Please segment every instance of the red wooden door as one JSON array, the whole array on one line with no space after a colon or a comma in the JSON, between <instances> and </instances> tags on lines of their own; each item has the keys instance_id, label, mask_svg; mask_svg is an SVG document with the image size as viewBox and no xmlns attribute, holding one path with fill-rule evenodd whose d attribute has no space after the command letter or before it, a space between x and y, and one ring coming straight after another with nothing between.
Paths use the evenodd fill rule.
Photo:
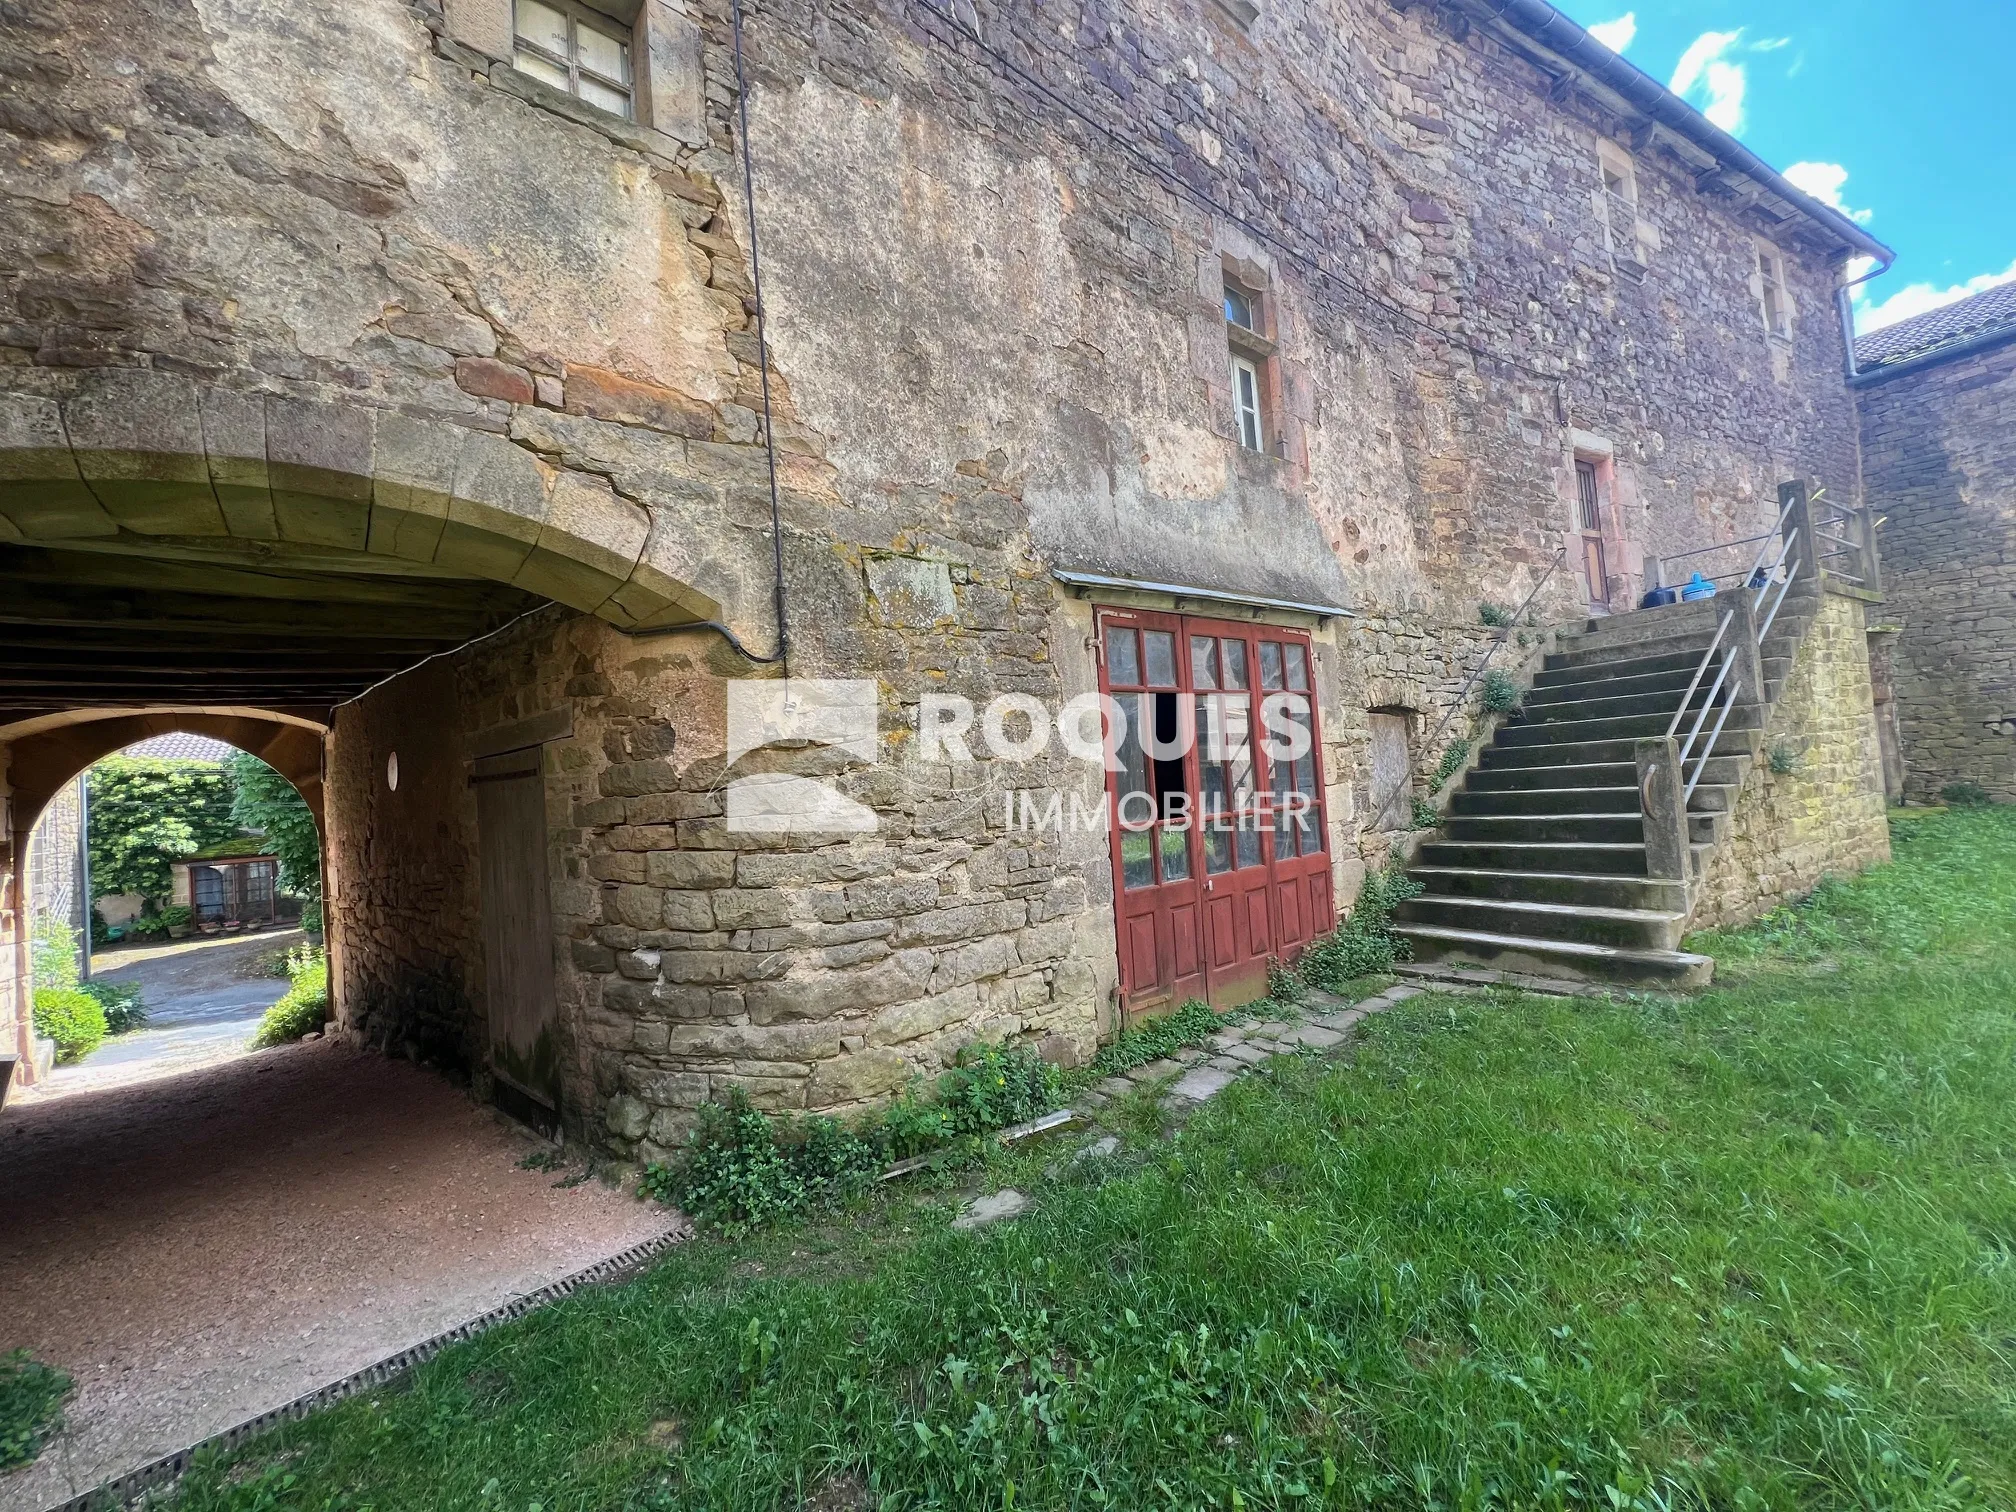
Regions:
<instances>
[{"instance_id":1,"label":"red wooden door","mask_svg":"<svg viewBox=\"0 0 2016 1512\"><path fill-rule=\"evenodd\" d=\"M1289 958L1334 924L1308 639L1296 631L1165 614L1112 610L1101 613L1102 689L1119 703L1129 725L1108 783L1123 1004L1131 1012L1178 1004L1193 996L1226 1007L1264 995L1269 957Z\"/></svg>"}]
</instances>

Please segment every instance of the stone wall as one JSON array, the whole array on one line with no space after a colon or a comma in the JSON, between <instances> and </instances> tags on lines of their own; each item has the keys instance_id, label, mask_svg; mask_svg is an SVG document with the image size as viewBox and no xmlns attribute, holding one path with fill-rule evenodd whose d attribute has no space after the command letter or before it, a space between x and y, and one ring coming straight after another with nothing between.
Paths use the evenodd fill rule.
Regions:
<instances>
[{"instance_id":1,"label":"stone wall","mask_svg":"<svg viewBox=\"0 0 2016 1512\"><path fill-rule=\"evenodd\" d=\"M1484 651L1479 603L1535 601L1541 626L1585 613L1573 560L1575 457L1601 463L1615 593L1634 596L1638 558L1759 530L1786 476L1854 489L1831 253L1783 231L1796 320L1789 338L1766 334L1753 281L1760 221L1654 144L1639 155L1628 258L1597 217L1598 162L1625 126L1488 34L1382 0L1269 5L1248 34L1219 11L1098 1L1070 12L984 2L972 16L990 54L928 6L784 1L749 9L753 189L763 238L792 676L872 679L882 711L877 760L792 748L743 761L828 781L876 816L872 837L736 836L723 825L726 683L769 673L706 631L632 640L614 626L716 613L763 654L778 646L769 600L770 492L725 7L665 7L698 27L697 105L685 135L617 122L532 85L432 3L72 0L26 19L9 74L36 84L3 120L22 211L0 228L0 375L61 430L100 367L152 369L266 417L312 403L371 415L334 475L371 502L358 552L402 554L400 512L465 490L380 466L463 452L528 483L543 513L441 508L426 562L517 583L561 603L341 709L330 748L329 817L338 1002L356 1034L423 1057L481 1062L484 976L466 738L520 718L563 711L569 733L544 746L564 1093L573 1126L635 1155L662 1153L702 1099L739 1084L769 1107L856 1107L981 1036L1015 1036L1072 1059L1111 1028L1117 967L1104 836L1007 831L994 816L1013 787L1097 796L1098 770L1072 761L926 763L911 736L923 693L1026 693L1052 706L1097 686L1092 603L1063 589L1053 568L1357 612L1188 605L1313 631L1339 900L1391 842L1366 832L1367 710L1406 707L1425 737ZM1242 450L1233 434L1222 289L1228 274L1264 293L1277 454ZM1116 589L1113 599L1172 608L1182 593ZM196 492L238 475L209 454Z\"/></svg>"},{"instance_id":2,"label":"stone wall","mask_svg":"<svg viewBox=\"0 0 2016 1512\"><path fill-rule=\"evenodd\" d=\"M1791 672L1771 713L1762 750L1737 799L1730 836L1716 847L1689 924L1698 929L1740 925L1808 893L1827 876L1847 876L1890 856L1878 734L1872 700L1864 600L1859 595L1830 588L1822 596L1819 612L1801 644ZM1773 772L1768 755L1776 748L1793 762L1790 772Z\"/></svg>"},{"instance_id":3,"label":"stone wall","mask_svg":"<svg viewBox=\"0 0 2016 1512\"><path fill-rule=\"evenodd\" d=\"M1975 783L2001 802L2016 801L2016 340L1866 385L1857 390L1865 487L1871 508L1888 519L1882 534L1884 588L1891 618L1902 623L1891 660L1908 798L1935 802L1949 783Z\"/></svg>"}]
</instances>

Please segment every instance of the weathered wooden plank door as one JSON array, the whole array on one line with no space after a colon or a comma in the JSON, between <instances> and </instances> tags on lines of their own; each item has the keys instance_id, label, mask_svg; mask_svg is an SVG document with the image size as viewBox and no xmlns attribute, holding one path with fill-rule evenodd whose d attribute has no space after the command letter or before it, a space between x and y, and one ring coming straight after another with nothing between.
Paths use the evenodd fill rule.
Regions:
<instances>
[{"instance_id":1,"label":"weathered wooden plank door","mask_svg":"<svg viewBox=\"0 0 2016 1512\"><path fill-rule=\"evenodd\" d=\"M479 832L479 876L492 1073L500 1085L500 1106L526 1121L550 1124L559 1113L559 1058L555 1027L556 1014L552 919L548 879L547 834L540 746L478 759L470 779L477 796ZM516 1106L522 1098L535 1106Z\"/></svg>"}]
</instances>

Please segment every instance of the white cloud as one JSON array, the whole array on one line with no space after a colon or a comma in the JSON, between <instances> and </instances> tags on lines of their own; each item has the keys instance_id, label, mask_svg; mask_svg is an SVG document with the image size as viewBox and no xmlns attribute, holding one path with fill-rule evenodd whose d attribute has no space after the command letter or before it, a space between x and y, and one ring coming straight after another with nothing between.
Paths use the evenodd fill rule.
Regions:
<instances>
[{"instance_id":1,"label":"white cloud","mask_svg":"<svg viewBox=\"0 0 2016 1512\"><path fill-rule=\"evenodd\" d=\"M1703 33L1683 52L1669 85L1673 92L1695 104L1712 123L1733 134L1739 134L1744 123L1743 108L1748 79L1743 65L1728 58L1743 34L1741 30Z\"/></svg>"},{"instance_id":2,"label":"white cloud","mask_svg":"<svg viewBox=\"0 0 2016 1512\"><path fill-rule=\"evenodd\" d=\"M1589 35L1617 54L1623 54L1635 37L1637 27L1635 12L1628 12L1613 20L1595 24L1587 28Z\"/></svg>"},{"instance_id":3,"label":"white cloud","mask_svg":"<svg viewBox=\"0 0 2016 1512\"><path fill-rule=\"evenodd\" d=\"M1861 224L1866 224L1874 213L1869 209L1852 209L1843 199L1841 191L1849 175L1842 165L1824 162L1802 161L1791 165L1783 170L1782 176L1797 188Z\"/></svg>"},{"instance_id":4,"label":"white cloud","mask_svg":"<svg viewBox=\"0 0 2016 1512\"><path fill-rule=\"evenodd\" d=\"M1856 326L1859 334L1866 334L2001 285L2016 283L2016 261L2003 272L1980 275L1961 284L1940 289L1929 283L1917 283L1904 286L1879 303L1871 304L1866 299L1866 285L1856 291Z\"/></svg>"}]
</instances>

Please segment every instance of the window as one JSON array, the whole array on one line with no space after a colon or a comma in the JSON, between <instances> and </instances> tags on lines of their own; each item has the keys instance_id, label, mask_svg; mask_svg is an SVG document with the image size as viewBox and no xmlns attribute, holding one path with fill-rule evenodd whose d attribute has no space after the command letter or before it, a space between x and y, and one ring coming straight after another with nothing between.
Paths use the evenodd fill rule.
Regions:
<instances>
[{"instance_id":1,"label":"window","mask_svg":"<svg viewBox=\"0 0 2016 1512\"><path fill-rule=\"evenodd\" d=\"M1758 273L1764 323L1768 334L1780 337L1790 337L1790 306L1782 256L1773 250L1760 246L1758 250Z\"/></svg>"},{"instance_id":2,"label":"window","mask_svg":"<svg viewBox=\"0 0 2016 1512\"><path fill-rule=\"evenodd\" d=\"M1223 307L1229 347L1230 380L1237 440L1244 449L1264 453L1274 450L1268 420L1268 370L1275 348L1265 333L1265 321L1262 297L1251 290L1227 281L1223 288Z\"/></svg>"},{"instance_id":3,"label":"window","mask_svg":"<svg viewBox=\"0 0 2016 1512\"><path fill-rule=\"evenodd\" d=\"M570 0L515 0L515 67L541 81L628 120L634 118L629 31L619 23Z\"/></svg>"},{"instance_id":4,"label":"window","mask_svg":"<svg viewBox=\"0 0 2016 1512\"><path fill-rule=\"evenodd\" d=\"M1243 357L1235 356L1231 359L1235 409L1240 444L1245 448L1254 451L1265 451L1265 446L1260 403L1260 381L1258 372L1253 362Z\"/></svg>"}]
</instances>

